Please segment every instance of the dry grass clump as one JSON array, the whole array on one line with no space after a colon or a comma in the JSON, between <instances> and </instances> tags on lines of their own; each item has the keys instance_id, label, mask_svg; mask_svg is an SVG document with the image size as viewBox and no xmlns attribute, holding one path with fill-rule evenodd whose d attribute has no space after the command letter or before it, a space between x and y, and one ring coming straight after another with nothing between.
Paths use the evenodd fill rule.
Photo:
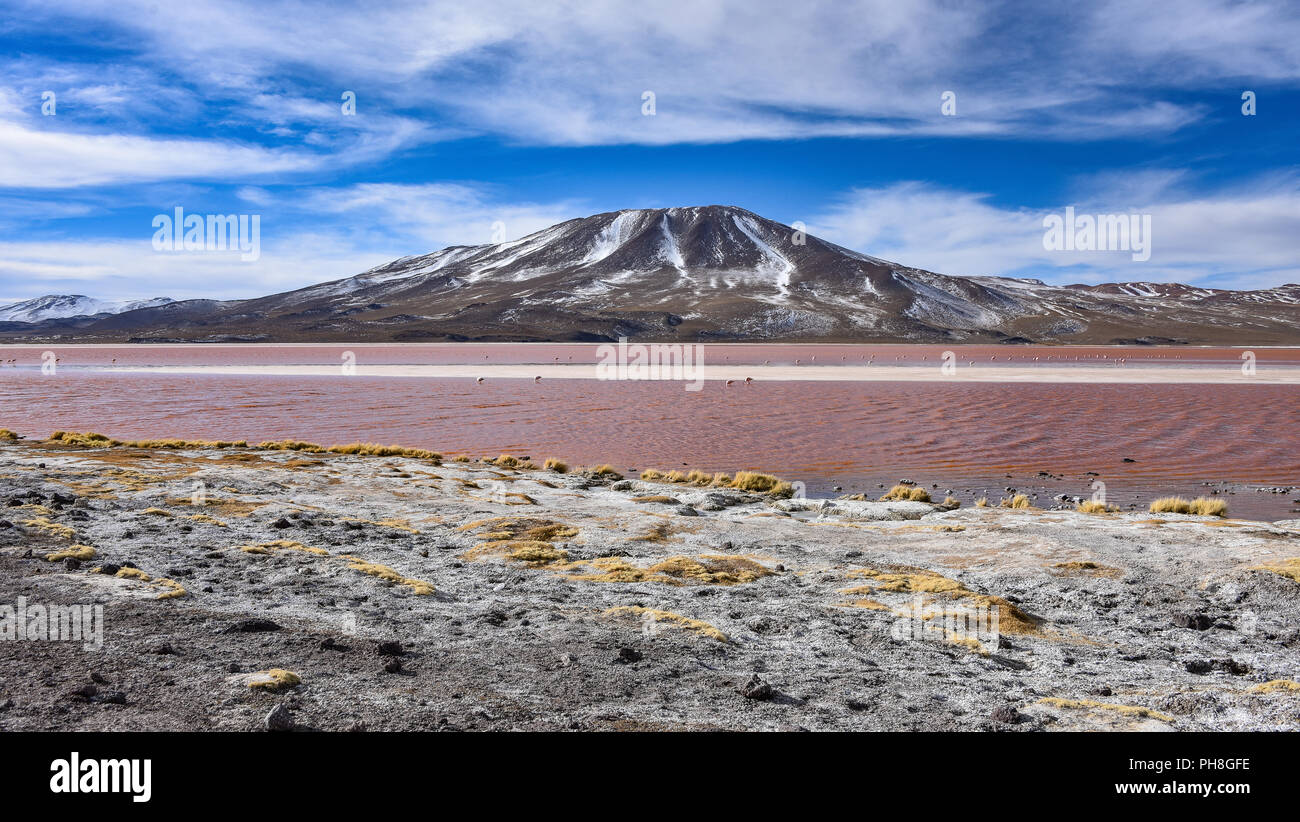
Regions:
<instances>
[{"instance_id":1,"label":"dry grass clump","mask_svg":"<svg viewBox=\"0 0 1300 822\"><path fill-rule=\"evenodd\" d=\"M78 447L100 447L104 448L119 446L131 448L154 449L185 449L216 448L220 449L248 447L248 441L202 440L190 440L178 438L135 440L119 440L94 432L82 432L54 431L46 441L53 443Z\"/></svg>"},{"instance_id":2,"label":"dry grass clump","mask_svg":"<svg viewBox=\"0 0 1300 822\"><path fill-rule=\"evenodd\" d=\"M793 485L772 475L755 472L737 472L734 477L724 472L711 473L693 469L687 472L679 470L663 471L655 469L647 469L640 474L640 480L693 485L699 487L731 488L776 496L790 496L793 492Z\"/></svg>"},{"instance_id":3,"label":"dry grass clump","mask_svg":"<svg viewBox=\"0 0 1300 822\"><path fill-rule=\"evenodd\" d=\"M116 442L112 444L133 448L156 449L184 449L215 448L220 449L249 446L247 441L165 439L156 440L133 440Z\"/></svg>"},{"instance_id":4,"label":"dry grass clump","mask_svg":"<svg viewBox=\"0 0 1300 822\"><path fill-rule=\"evenodd\" d=\"M1272 572L1296 582L1300 582L1300 557L1280 560L1276 562L1254 567L1252 570L1264 570Z\"/></svg>"},{"instance_id":5,"label":"dry grass clump","mask_svg":"<svg viewBox=\"0 0 1300 822\"><path fill-rule=\"evenodd\" d=\"M990 507L987 497L981 497L976 501L975 506L981 508L985 508Z\"/></svg>"},{"instance_id":6,"label":"dry grass clump","mask_svg":"<svg viewBox=\"0 0 1300 822\"><path fill-rule=\"evenodd\" d=\"M499 555L509 560L522 563L530 567L538 568L568 560L568 553L549 542L541 540L525 540L497 540L479 543L464 554L467 559L477 559L491 555Z\"/></svg>"},{"instance_id":7,"label":"dry grass clump","mask_svg":"<svg viewBox=\"0 0 1300 822\"><path fill-rule=\"evenodd\" d=\"M543 469L562 474L569 472L569 465L562 460L553 457L545 459Z\"/></svg>"},{"instance_id":8,"label":"dry grass clump","mask_svg":"<svg viewBox=\"0 0 1300 822\"><path fill-rule=\"evenodd\" d=\"M320 548L307 546L299 542L281 539L262 543L241 545L236 548L245 553L266 555L285 550L299 551L316 555L329 555L328 551Z\"/></svg>"},{"instance_id":9,"label":"dry grass clump","mask_svg":"<svg viewBox=\"0 0 1300 822\"><path fill-rule=\"evenodd\" d=\"M1095 514L1114 513L1119 511L1119 507L1101 502L1092 500L1088 500L1077 505L1077 510L1084 513Z\"/></svg>"},{"instance_id":10,"label":"dry grass clump","mask_svg":"<svg viewBox=\"0 0 1300 822\"><path fill-rule=\"evenodd\" d=\"M80 544L75 544L66 549L47 554L44 558L48 561L55 562L64 560L69 558L84 561L90 560L96 555L96 551L92 546Z\"/></svg>"},{"instance_id":11,"label":"dry grass clump","mask_svg":"<svg viewBox=\"0 0 1300 822\"><path fill-rule=\"evenodd\" d=\"M476 545L463 555L469 559L476 559L495 554L536 568L563 562L569 558L567 552L553 545L553 540L570 538L577 535L577 529L563 523L543 519L523 517L505 517L469 523L457 529L463 531L485 529L480 535L485 541Z\"/></svg>"},{"instance_id":12,"label":"dry grass clump","mask_svg":"<svg viewBox=\"0 0 1300 822\"><path fill-rule=\"evenodd\" d=\"M741 471L736 473L728 486L736 489L760 493L765 493L778 497L787 497L793 495L793 486L788 482L781 480L773 475L756 472Z\"/></svg>"},{"instance_id":13,"label":"dry grass clump","mask_svg":"<svg viewBox=\"0 0 1300 822\"><path fill-rule=\"evenodd\" d=\"M649 496L641 496L632 498L632 502L643 503L677 504L680 501L673 497L665 495L651 495Z\"/></svg>"},{"instance_id":14,"label":"dry grass clump","mask_svg":"<svg viewBox=\"0 0 1300 822\"><path fill-rule=\"evenodd\" d=\"M598 477L605 477L616 480L623 479L622 475L618 472L609 464L602 464L590 469L589 473L593 476Z\"/></svg>"},{"instance_id":15,"label":"dry grass clump","mask_svg":"<svg viewBox=\"0 0 1300 822\"><path fill-rule=\"evenodd\" d=\"M471 457L461 454L463 455L458 455L453 458L453 461L459 463L468 463L472 461Z\"/></svg>"},{"instance_id":16,"label":"dry grass clump","mask_svg":"<svg viewBox=\"0 0 1300 822\"><path fill-rule=\"evenodd\" d=\"M187 591L178 583L168 578L154 578L138 568L125 567L120 569L115 573L116 578L133 579L145 583L149 583L158 586L163 590L154 598L161 600L177 598L184 595Z\"/></svg>"},{"instance_id":17,"label":"dry grass clump","mask_svg":"<svg viewBox=\"0 0 1300 822\"><path fill-rule=\"evenodd\" d=\"M1028 614L1009 601L1001 597L974 592L958 581L929 570L917 568L901 567L894 571L884 571L868 568L855 569L847 573L849 577L869 580L868 584L858 588L850 589L845 593L864 594L878 591L906 594L933 594L970 603L976 606L998 609L999 631L1009 634L1027 634L1038 633L1040 620Z\"/></svg>"},{"instance_id":18,"label":"dry grass clump","mask_svg":"<svg viewBox=\"0 0 1300 822\"><path fill-rule=\"evenodd\" d=\"M320 453L325 452L325 448L319 444L301 441L287 440L277 441L265 441L256 446L260 450L283 451L295 451L311 453Z\"/></svg>"},{"instance_id":19,"label":"dry grass clump","mask_svg":"<svg viewBox=\"0 0 1300 822\"><path fill-rule=\"evenodd\" d=\"M1191 501L1175 496L1159 498L1151 503L1149 509L1150 513L1167 513L1190 514L1204 516L1227 516L1227 504L1224 500L1204 497L1199 497Z\"/></svg>"},{"instance_id":20,"label":"dry grass clump","mask_svg":"<svg viewBox=\"0 0 1300 822\"><path fill-rule=\"evenodd\" d=\"M430 583L420 580L406 577L390 567L383 565L369 562L353 555L340 555L349 562L349 569L408 587L417 595L432 595L435 591L434 586Z\"/></svg>"},{"instance_id":21,"label":"dry grass clump","mask_svg":"<svg viewBox=\"0 0 1300 822\"><path fill-rule=\"evenodd\" d=\"M1065 699L1057 697L1048 697L1038 700L1039 704L1068 709L1087 709L1112 711L1127 717L1138 718L1152 718L1168 722L1173 722L1175 717L1140 706L1131 706L1106 703L1086 699L1082 700Z\"/></svg>"},{"instance_id":22,"label":"dry grass clump","mask_svg":"<svg viewBox=\"0 0 1300 822\"><path fill-rule=\"evenodd\" d=\"M1257 684L1248 689L1252 693L1298 692L1300 692L1300 684L1292 680L1280 679Z\"/></svg>"},{"instance_id":23,"label":"dry grass clump","mask_svg":"<svg viewBox=\"0 0 1300 822\"><path fill-rule=\"evenodd\" d=\"M572 564L565 570L576 571L568 575L571 580L630 583L639 582L652 582L671 585L680 585L689 583L728 586L748 583L775 573L759 563L746 557L733 555L704 555L698 558L674 556L647 567L639 567L620 557L604 557Z\"/></svg>"},{"instance_id":24,"label":"dry grass clump","mask_svg":"<svg viewBox=\"0 0 1300 822\"><path fill-rule=\"evenodd\" d=\"M22 438L15 432L6 428L0 428L0 440L9 441L16 441Z\"/></svg>"},{"instance_id":25,"label":"dry grass clump","mask_svg":"<svg viewBox=\"0 0 1300 822\"><path fill-rule=\"evenodd\" d=\"M494 459L485 460L489 463L501 467L525 470L535 469L537 466L530 461L521 458L506 454L502 454Z\"/></svg>"},{"instance_id":26,"label":"dry grass clump","mask_svg":"<svg viewBox=\"0 0 1300 822\"><path fill-rule=\"evenodd\" d=\"M565 539L577 536L578 530L572 526L556 521L529 517L501 517L471 522L457 528L462 532L488 528L478 536L489 541L514 540L534 540L551 542L557 539Z\"/></svg>"},{"instance_id":27,"label":"dry grass clump","mask_svg":"<svg viewBox=\"0 0 1300 822\"><path fill-rule=\"evenodd\" d=\"M32 519L25 520L22 524L26 527L34 528L50 535L63 538L70 539L75 536L75 529L68 526L50 521L47 517L40 516Z\"/></svg>"},{"instance_id":28,"label":"dry grass clump","mask_svg":"<svg viewBox=\"0 0 1300 822\"><path fill-rule=\"evenodd\" d=\"M961 502L955 498L950 496L946 496L942 503L943 507L953 510L960 508Z\"/></svg>"},{"instance_id":29,"label":"dry grass clump","mask_svg":"<svg viewBox=\"0 0 1300 822\"><path fill-rule=\"evenodd\" d=\"M77 432L55 431L48 437L47 442L80 447L108 447L121 444L121 441L93 432Z\"/></svg>"},{"instance_id":30,"label":"dry grass clump","mask_svg":"<svg viewBox=\"0 0 1300 822\"><path fill-rule=\"evenodd\" d=\"M383 445L372 443L356 442L342 445L333 445L326 449L329 453L386 457L403 457L428 460L439 462L443 458L440 453L425 449L411 448L393 445Z\"/></svg>"},{"instance_id":31,"label":"dry grass clump","mask_svg":"<svg viewBox=\"0 0 1300 822\"><path fill-rule=\"evenodd\" d=\"M1030 509L1032 505L1030 498L1024 494L1016 494L1012 497L1008 498L1002 498L999 503L999 507L1017 509Z\"/></svg>"},{"instance_id":32,"label":"dry grass clump","mask_svg":"<svg viewBox=\"0 0 1300 822\"><path fill-rule=\"evenodd\" d=\"M880 501L914 501L930 503L932 501L928 491L921 487L899 484L894 486L884 495L880 499Z\"/></svg>"},{"instance_id":33,"label":"dry grass clump","mask_svg":"<svg viewBox=\"0 0 1300 822\"><path fill-rule=\"evenodd\" d=\"M277 692L295 687L303 682L298 674L284 669L273 668L266 671L255 673L248 683L248 688Z\"/></svg>"},{"instance_id":34,"label":"dry grass clump","mask_svg":"<svg viewBox=\"0 0 1300 822\"><path fill-rule=\"evenodd\" d=\"M663 622L671 624L684 630L697 632L702 635L724 643L729 640L724 633L709 623L689 618L664 610L647 608L639 606L620 606L607 609L604 614L611 617L625 615L637 617L643 623L647 621L655 623Z\"/></svg>"}]
</instances>

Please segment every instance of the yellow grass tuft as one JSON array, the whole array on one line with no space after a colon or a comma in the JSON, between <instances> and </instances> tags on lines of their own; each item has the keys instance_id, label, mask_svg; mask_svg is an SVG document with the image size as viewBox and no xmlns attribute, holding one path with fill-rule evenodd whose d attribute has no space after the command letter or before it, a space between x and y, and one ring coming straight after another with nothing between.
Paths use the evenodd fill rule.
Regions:
<instances>
[{"instance_id":1,"label":"yellow grass tuft","mask_svg":"<svg viewBox=\"0 0 1300 822\"><path fill-rule=\"evenodd\" d=\"M942 504L945 507L952 509L960 508L962 502L950 496L946 496Z\"/></svg>"},{"instance_id":2,"label":"yellow grass tuft","mask_svg":"<svg viewBox=\"0 0 1300 822\"><path fill-rule=\"evenodd\" d=\"M1300 557L1295 558L1283 559L1274 563L1270 563L1255 567L1251 570L1264 570L1272 572L1296 582L1300 582Z\"/></svg>"},{"instance_id":3,"label":"yellow grass tuft","mask_svg":"<svg viewBox=\"0 0 1300 822\"><path fill-rule=\"evenodd\" d=\"M329 453L386 457L403 457L436 461L441 461L442 457L440 453L425 449L411 448L393 445L383 445L372 443L355 442L342 445L333 445L326 449Z\"/></svg>"},{"instance_id":4,"label":"yellow grass tuft","mask_svg":"<svg viewBox=\"0 0 1300 822\"><path fill-rule=\"evenodd\" d=\"M1010 498L1002 498L999 503L999 507L1017 509L1028 509L1032 507L1030 498L1024 494L1017 494Z\"/></svg>"},{"instance_id":5,"label":"yellow grass tuft","mask_svg":"<svg viewBox=\"0 0 1300 822\"><path fill-rule=\"evenodd\" d=\"M185 588L178 583L170 579L164 578L156 578L154 583L163 587L165 589L157 595L155 599L164 600L176 598L183 596L187 593Z\"/></svg>"},{"instance_id":6,"label":"yellow grass tuft","mask_svg":"<svg viewBox=\"0 0 1300 822\"><path fill-rule=\"evenodd\" d=\"M648 496L632 497L632 502L643 503L649 503L672 504L678 502L674 497L663 495L652 495Z\"/></svg>"},{"instance_id":7,"label":"yellow grass tuft","mask_svg":"<svg viewBox=\"0 0 1300 822\"><path fill-rule=\"evenodd\" d=\"M1254 685L1249 689L1251 693L1299 692L1300 692L1300 683L1290 680L1280 679Z\"/></svg>"},{"instance_id":8,"label":"yellow grass tuft","mask_svg":"<svg viewBox=\"0 0 1300 822\"><path fill-rule=\"evenodd\" d=\"M1204 516L1227 516L1227 504L1225 500L1203 497L1199 497L1190 501L1180 497L1173 496L1157 499L1151 503L1149 509L1150 513L1167 513L1190 514Z\"/></svg>"},{"instance_id":9,"label":"yellow grass tuft","mask_svg":"<svg viewBox=\"0 0 1300 822\"><path fill-rule=\"evenodd\" d=\"M650 621L654 623L665 622L689 631L693 631L721 642L728 642L727 636L721 631L709 623L685 617L668 611L637 606L620 606L608 609L604 612L606 616L632 615L639 618L644 622ZM647 620L647 614L651 619Z\"/></svg>"},{"instance_id":10,"label":"yellow grass tuft","mask_svg":"<svg viewBox=\"0 0 1300 822\"><path fill-rule=\"evenodd\" d=\"M877 591L906 594L935 594L951 599L963 600L978 606L998 609L999 631L1009 634L1030 634L1039 632L1039 620L1031 616L1004 598L972 591L958 581L926 569L902 567L894 571L884 571L868 568L855 569L847 573L849 577L869 580L867 585L846 591L844 593L863 594Z\"/></svg>"},{"instance_id":11,"label":"yellow grass tuft","mask_svg":"<svg viewBox=\"0 0 1300 822\"><path fill-rule=\"evenodd\" d=\"M47 441L67 445L82 447L108 447L120 444L120 442L101 434L92 432L77 432L55 431L50 436Z\"/></svg>"},{"instance_id":12,"label":"yellow grass tuft","mask_svg":"<svg viewBox=\"0 0 1300 822\"><path fill-rule=\"evenodd\" d=\"M1047 697L1038 700L1039 704L1068 709L1087 709L1112 711L1127 717L1140 718L1152 718L1168 722L1173 722L1175 717L1143 707L1113 704L1100 702L1092 700L1075 700L1056 697Z\"/></svg>"},{"instance_id":13,"label":"yellow grass tuft","mask_svg":"<svg viewBox=\"0 0 1300 822\"><path fill-rule=\"evenodd\" d=\"M22 438L15 432L6 428L0 428L0 440L9 441L16 441Z\"/></svg>"},{"instance_id":14,"label":"yellow grass tuft","mask_svg":"<svg viewBox=\"0 0 1300 822\"><path fill-rule=\"evenodd\" d=\"M58 537L69 539L75 537L75 529L68 526L50 521L47 517L40 516L32 519L25 520L22 524L26 527L34 528L42 532Z\"/></svg>"},{"instance_id":15,"label":"yellow grass tuft","mask_svg":"<svg viewBox=\"0 0 1300 822\"><path fill-rule=\"evenodd\" d=\"M273 668L266 671L255 674L255 678L248 682L248 688L277 692L295 687L303 682L298 674L284 669Z\"/></svg>"},{"instance_id":16,"label":"yellow grass tuft","mask_svg":"<svg viewBox=\"0 0 1300 822\"><path fill-rule=\"evenodd\" d=\"M741 471L736 473L728 487L742 490L768 494L779 497L789 497L793 492L793 486L788 482L781 480L773 475L756 472Z\"/></svg>"},{"instance_id":17,"label":"yellow grass tuft","mask_svg":"<svg viewBox=\"0 0 1300 822\"><path fill-rule=\"evenodd\" d=\"M544 468L553 472L563 474L569 472L569 467L567 463L562 460L553 457L547 458L544 462Z\"/></svg>"},{"instance_id":18,"label":"yellow grass tuft","mask_svg":"<svg viewBox=\"0 0 1300 822\"><path fill-rule=\"evenodd\" d=\"M904 501L916 501L928 503L932 501L930 495L924 488L900 484L894 486L884 495L879 499L882 501L889 501L893 500Z\"/></svg>"},{"instance_id":19,"label":"yellow grass tuft","mask_svg":"<svg viewBox=\"0 0 1300 822\"><path fill-rule=\"evenodd\" d=\"M647 469L641 473L640 479L647 481L662 481L666 479L666 475L664 472L654 469Z\"/></svg>"},{"instance_id":20,"label":"yellow grass tuft","mask_svg":"<svg viewBox=\"0 0 1300 822\"><path fill-rule=\"evenodd\" d=\"M296 451L312 453L322 453L326 449L319 444L307 442L288 440L282 440L280 441L265 441L256 446L260 450L285 451Z\"/></svg>"},{"instance_id":21,"label":"yellow grass tuft","mask_svg":"<svg viewBox=\"0 0 1300 822\"><path fill-rule=\"evenodd\" d=\"M608 477L616 480L623 479L622 475L615 470L610 464L602 464L590 469L590 473L594 476L601 477Z\"/></svg>"},{"instance_id":22,"label":"yellow grass tuft","mask_svg":"<svg viewBox=\"0 0 1300 822\"><path fill-rule=\"evenodd\" d=\"M572 563L567 568L571 579L586 581L631 583L638 582L653 582L675 586L690 583L727 586L749 583L774 573L761 564L746 557L731 555L703 555L698 558L674 556L647 567L639 567L620 557L603 557L588 561Z\"/></svg>"},{"instance_id":23,"label":"yellow grass tuft","mask_svg":"<svg viewBox=\"0 0 1300 822\"><path fill-rule=\"evenodd\" d=\"M96 554L95 550L92 546L80 544L75 544L66 549L47 554L44 558L48 561L55 562L70 558L84 561L92 559Z\"/></svg>"},{"instance_id":24,"label":"yellow grass tuft","mask_svg":"<svg viewBox=\"0 0 1300 822\"><path fill-rule=\"evenodd\" d=\"M348 560L350 569L394 583L408 587L417 595L432 595L435 591L434 586L430 583L420 580L406 577L390 567L376 563L369 562L353 555L342 555L343 559Z\"/></svg>"},{"instance_id":25,"label":"yellow grass tuft","mask_svg":"<svg viewBox=\"0 0 1300 822\"><path fill-rule=\"evenodd\" d=\"M243 552L253 554L271 554L283 550L290 550L308 553L316 555L328 555L328 550L307 546L299 542L281 539L273 541L254 544L245 544L236 547Z\"/></svg>"},{"instance_id":26,"label":"yellow grass tuft","mask_svg":"<svg viewBox=\"0 0 1300 822\"><path fill-rule=\"evenodd\" d=\"M1088 500L1081 503L1077 506L1077 510L1084 513L1095 514L1115 513L1119 511L1118 507L1101 502L1092 500Z\"/></svg>"},{"instance_id":27,"label":"yellow grass tuft","mask_svg":"<svg viewBox=\"0 0 1300 822\"><path fill-rule=\"evenodd\" d=\"M975 506L981 508L985 508L989 507L989 503L987 497L981 497L976 501Z\"/></svg>"}]
</instances>

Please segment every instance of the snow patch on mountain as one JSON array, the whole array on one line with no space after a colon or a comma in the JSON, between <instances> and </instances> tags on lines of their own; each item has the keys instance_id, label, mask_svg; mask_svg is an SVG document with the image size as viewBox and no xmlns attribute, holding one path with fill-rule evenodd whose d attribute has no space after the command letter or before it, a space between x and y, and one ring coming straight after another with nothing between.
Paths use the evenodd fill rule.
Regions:
<instances>
[{"instance_id":1,"label":"snow patch on mountain","mask_svg":"<svg viewBox=\"0 0 1300 822\"><path fill-rule=\"evenodd\" d=\"M21 322L38 322L54 319L63 319L100 314L116 314L137 309L154 307L173 302L170 298L155 298L139 300L120 300L114 301L94 299L83 295L47 295L20 302L0 306L0 321Z\"/></svg>"}]
</instances>

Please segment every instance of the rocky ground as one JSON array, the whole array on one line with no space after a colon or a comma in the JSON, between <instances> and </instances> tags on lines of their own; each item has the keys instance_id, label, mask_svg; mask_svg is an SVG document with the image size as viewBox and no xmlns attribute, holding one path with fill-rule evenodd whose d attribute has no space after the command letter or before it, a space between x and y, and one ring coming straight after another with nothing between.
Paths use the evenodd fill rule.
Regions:
<instances>
[{"instance_id":1,"label":"rocky ground","mask_svg":"<svg viewBox=\"0 0 1300 822\"><path fill-rule=\"evenodd\" d=\"M0 640L0 728L7 730L415 730L1295 730L1300 729L1300 520L1266 523L1192 516L935 506L920 502L781 500L763 494L472 462L241 449L84 448L15 442L0 449L0 606L103 604L105 624L102 648L75 641ZM1000 635L971 640L942 632L938 608L997 607ZM918 596L921 621L903 620ZM900 624L929 626L913 637Z\"/></svg>"}]
</instances>

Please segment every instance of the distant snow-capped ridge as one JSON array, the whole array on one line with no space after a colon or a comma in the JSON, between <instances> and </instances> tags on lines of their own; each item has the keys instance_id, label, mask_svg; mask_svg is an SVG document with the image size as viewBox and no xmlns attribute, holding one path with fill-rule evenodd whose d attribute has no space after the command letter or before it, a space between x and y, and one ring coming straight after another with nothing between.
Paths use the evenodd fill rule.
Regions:
<instances>
[{"instance_id":1,"label":"distant snow-capped ridge","mask_svg":"<svg viewBox=\"0 0 1300 822\"><path fill-rule=\"evenodd\" d=\"M48 295L0 307L0 321L21 322L38 322L46 320L105 314L116 314L137 309L155 307L171 303L172 299L162 297L140 300L100 300L81 295Z\"/></svg>"}]
</instances>

